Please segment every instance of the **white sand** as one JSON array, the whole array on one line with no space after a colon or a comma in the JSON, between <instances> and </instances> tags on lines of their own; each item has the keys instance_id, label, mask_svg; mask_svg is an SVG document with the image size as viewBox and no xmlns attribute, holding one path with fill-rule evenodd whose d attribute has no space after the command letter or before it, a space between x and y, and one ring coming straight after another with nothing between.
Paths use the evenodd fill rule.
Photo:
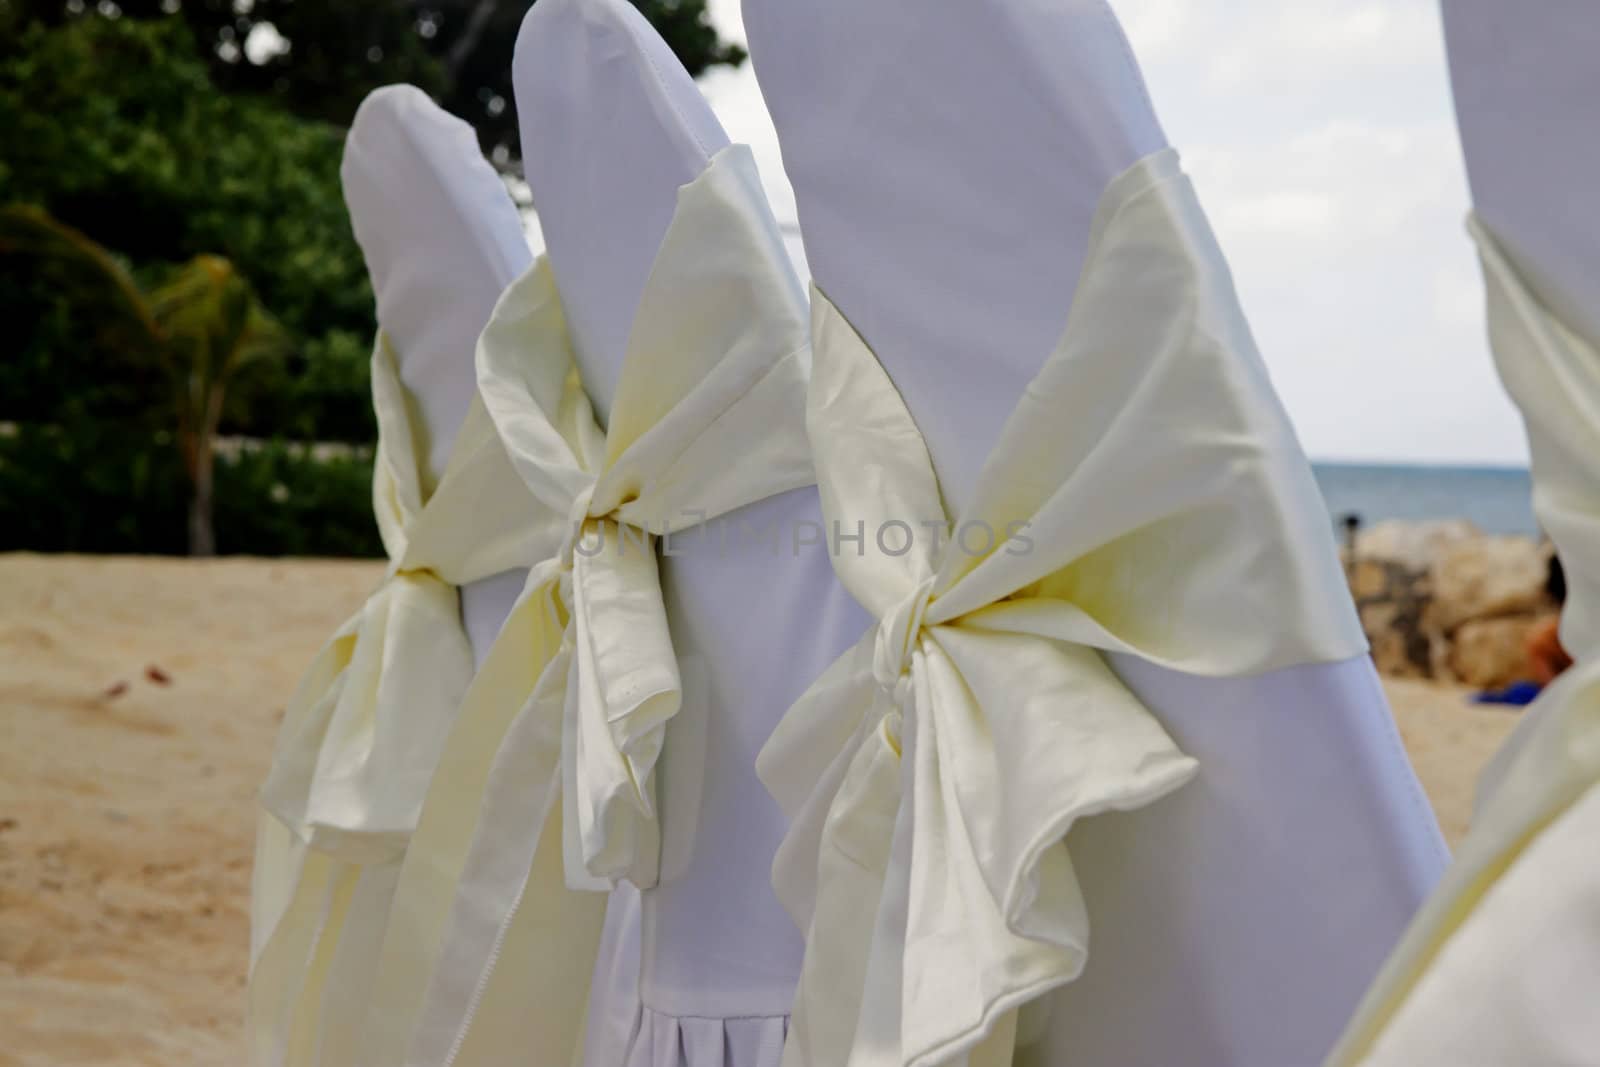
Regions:
<instances>
[{"instance_id":1,"label":"white sand","mask_svg":"<svg viewBox=\"0 0 1600 1067\"><path fill-rule=\"evenodd\" d=\"M0 555L0 891L0 1067L124 1064L233 1067L245 1063L241 1035L255 788L265 771L278 719L300 672L326 637L382 576L377 563L239 560L197 562L163 559ZM1515 711L1467 707L1458 689L1397 680L1388 686L1409 749L1452 839L1465 828L1475 774L1515 721ZM171 677L166 686L145 676L152 664Z\"/></svg>"}]
</instances>

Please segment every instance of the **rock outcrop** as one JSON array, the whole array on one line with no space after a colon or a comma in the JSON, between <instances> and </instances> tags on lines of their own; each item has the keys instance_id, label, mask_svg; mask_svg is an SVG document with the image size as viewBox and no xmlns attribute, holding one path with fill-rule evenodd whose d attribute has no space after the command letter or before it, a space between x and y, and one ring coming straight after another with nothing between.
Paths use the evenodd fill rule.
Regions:
<instances>
[{"instance_id":1,"label":"rock outcrop","mask_svg":"<svg viewBox=\"0 0 1600 1067\"><path fill-rule=\"evenodd\" d=\"M1346 574L1379 671L1390 675L1456 681L1487 689L1529 678L1526 645L1528 630L1558 609L1545 592L1551 548L1524 537L1486 535L1464 519L1424 523L1382 522L1356 535L1354 556L1345 558Z\"/></svg>"},{"instance_id":2,"label":"rock outcrop","mask_svg":"<svg viewBox=\"0 0 1600 1067\"><path fill-rule=\"evenodd\" d=\"M1499 536L1454 542L1440 549L1430 568L1436 622L1448 632L1472 621L1535 614L1544 607L1550 553L1527 538Z\"/></svg>"}]
</instances>

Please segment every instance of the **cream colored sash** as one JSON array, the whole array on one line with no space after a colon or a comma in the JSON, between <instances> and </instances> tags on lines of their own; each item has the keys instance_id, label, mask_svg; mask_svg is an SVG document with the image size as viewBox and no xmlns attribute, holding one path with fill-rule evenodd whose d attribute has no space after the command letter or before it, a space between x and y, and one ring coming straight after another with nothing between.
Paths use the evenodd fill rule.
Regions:
<instances>
[{"instance_id":1,"label":"cream colored sash","mask_svg":"<svg viewBox=\"0 0 1600 1067\"><path fill-rule=\"evenodd\" d=\"M251 1037L259 1063L306 1062L315 1026L310 1022L322 997L326 963L347 935L361 940L345 923L353 900L357 925L381 919L393 873L417 820L427 783L474 667L459 613L458 586L532 563L534 502L510 462L481 403L474 403L456 439L449 464L433 495L426 497L421 476L424 449L415 432L393 353L381 334L372 359L372 384L379 431L374 483L374 508L391 565L381 585L317 655L286 711L273 764L263 789L252 905Z\"/></svg>"},{"instance_id":2,"label":"cream colored sash","mask_svg":"<svg viewBox=\"0 0 1600 1067\"><path fill-rule=\"evenodd\" d=\"M666 724L679 708L680 685L657 574L654 539L814 480L802 422L809 355L803 308L747 148L720 152L700 178L684 187L637 313L607 432L599 429L569 354L565 323L551 273L541 266L510 287L479 342L479 373L483 399L551 535L516 607L465 698L402 870L362 1062L377 1066L519 1062L565 1064L576 1046L605 898L600 891L625 878L644 888L655 883L660 846L652 779Z\"/></svg>"},{"instance_id":3,"label":"cream colored sash","mask_svg":"<svg viewBox=\"0 0 1600 1067\"><path fill-rule=\"evenodd\" d=\"M1446 941L1469 920L1485 895L1546 828L1600 783L1600 350L1564 325L1538 297L1485 226L1474 217L1468 227L1478 245L1485 279L1491 347L1501 378L1524 414L1531 449L1534 510L1561 555L1569 585L1561 622L1561 641L1578 663L1542 693L1481 777L1472 829L1437 887L1384 967L1329 1061L1330 1066L1359 1063L1437 958Z\"/></svg>"},{"instance_id":4,"label":"cream colored sash","mask_svg":"<svg viewBox=\"0 0 1600 1067\"><path fill-rule=\"evenodd\" d=\"M1104 196L1065 334L1023 396L987 462L975 501L951 525L919 430L874 355L822 293L812 293L814 366L807 413L825 514L842 540L834 561L841 580L880 622L790 710L758 760L761 777L795 823L774 867L774 886L806 933L806 956L784 1061L788 1067L859 1067L1010 1062L1011 1011L1081 972L1088 949L1089 921L1064 839L1077 818L1150 804L1197 772L1098 654L1113 649L1198 675L1238 675L1359 655L1365 646L1338 567L1325 509L1243 322L1225 265L1172 151L1152 156L1117 179Z\"/></svg>"}]
</instances>

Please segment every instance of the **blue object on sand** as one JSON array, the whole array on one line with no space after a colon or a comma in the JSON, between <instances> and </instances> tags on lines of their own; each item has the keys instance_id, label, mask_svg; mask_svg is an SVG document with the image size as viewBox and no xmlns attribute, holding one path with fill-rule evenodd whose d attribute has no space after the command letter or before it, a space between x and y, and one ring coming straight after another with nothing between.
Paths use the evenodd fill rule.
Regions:
<instances>
[{"instance_id":1,"label":"blue object on sand","mask_svg":"<svg viewBox=\"0 0 1600 1067\"><path fill-rule=\"evenodd\" d=\"M1498 690L1485 691L1472 696L1472 702L1478 704L1496 704L1518 706L1526 706L1536 698L1543 688L1539 684L1529 681L1520 681Z\"/></svg>"}]
</instances>

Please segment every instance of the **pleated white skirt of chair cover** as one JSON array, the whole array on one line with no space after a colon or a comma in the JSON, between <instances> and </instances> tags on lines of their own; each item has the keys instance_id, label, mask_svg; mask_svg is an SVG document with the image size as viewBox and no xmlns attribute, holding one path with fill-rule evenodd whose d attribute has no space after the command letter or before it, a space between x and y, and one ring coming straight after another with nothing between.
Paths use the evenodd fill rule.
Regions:
<instances>
[{"instance_id":1,"label":"pleated white skirt of chair cover","mask_svg":"<svg viewBox=\"0 0 1600 1067\"><path fill-rule=\"evenodd\" d=\"M371 982L392 888L434 759L475 664L461 602L474 590L479 630L497 629L496 598L505 573L527 568L533 547L525 532L534 507L474 393L473 344L503 282L495 274L529 258L515 227L511 246L496 246L495 227L519 222L505 189L481 155L472 130L410 87L389 87L369 95L352 126L343 171L347 201L379 298L380 331L372 359L373 398L379 429L373 493L376 518L391 563L383 582L318 655L287 707L262 804L253 877L249 1041L256 1064L346 1063L349 1034Z\"/></svg>"},{"instance_id":2,"label":"pleated white skirt of chair cover","mask_svg":"<svg viewBox=\"0 0 1600 1067\"><path fill-rule=\"evenodd\" d=\"M687 537L660 561L667 616L684 683L683 709L668 729L660 760L662 877L651 889L618 888L612 895L589 1001L584 1063L591 1067L770 1067L778 1060L800 963L802 938L770 888L770 867L786 821L755 775L755 756L793 700L866 629L868 618L832 573L816 489L809 486L741 509ZM513 75L524 143L542 148L527 155L526 174L541 215L584 382L602 420L613 409L633 315L683 184L695 181L728 140L693 80L628 0L541 0L530 12L517 44ZM786 270L795 313L805 333L804 289Z\"/></svg>"},{"instance_id":3,"label":"pleated white skirt of chair cover","mask_svg":"<svg viewBox=\"0 0 1600 1067\"><path fill-rule=\"evenodd\" d=\"M878 358L926 445L948 516L967 516L990 491L984 465L1072 315L1090 315L1073 291L1094 282L1084 268L1097 209L1120 174L1149 165L1165 142L1117 21L1098 0L956 6L931 20L908 0L746 0L743 11L756 74L777 127L815 281ZM1102 1067L1181 1063L1256 1067L1315 1062L1326 1054L1362 992L1447 861L1435 821L1406 759L1370 661L1354 643L1338 662L1285 666L1241 677L1206 677L1135 652L1108 651L1107 663L1199 770L1194 780L1158 804L1083 820L1067 840L1094 942L1082 974L1019 1015L1016 1063ZM1277 520L1246 538L1262 552L1307 553L1337 578L1321 502L1309 493L1271 498ZM1119 363L1144 358L1127 347L1058 409L1059 420L1101 427ZM877 1011L852 1063L894 1062L920 1053L930 1063L953 1050L935 1035L916 1048L883 1036ZM1347 595L1336 581L1281 586L1273 612L1349 612ZM1144 506L1144 486L1125 480L1078 504L1086 523L1110 521L1121 507ZM1231 608L1216 617L1212 670L1236 670L1250 658L1228 640ZM1188 225L1175 264L1203 262L1214 279L1227 273L1210 239L1195 245ZM1316 539L1286 548L1265 531L1287 527ZM1099 298L1112 316L1136 298L1113 293ZM939 1010L908 995L901 1019ZM805 1063L798 1020L791 1028L792 1063ZM908 920L886 907L881 920L898 929ZM1307 587L1328 599L1307 604L1294 599ZM1167 428L1153 422L1138 431L1158 438ZM964 1028L972 1022L941 1018L939 1028Z\"/></svg>"},{"instance_id":4,"label":"pleated white skirt of chair cover","mask_svg":"<svg viewBox=\"0 0 1600 1067\"><path fill-rule=\"evenodd\" d=\"M747 149L722 150L702 175L684 188L643 291L607 424L601 431L578 371L556 281L561 248L506 290L480 340L478 356L482 398L518 472L538 503L539 563L462 703L401 869L364 1045L364 1064L569 1063L577 1052L606 902L602 891L624 881L645 890L656 884L661 843L655 770L668 724L680 710L685 688L669 631L655 548L670 556L673 534L814 480L802 424L808 346L803 315Z\"/></svg>"}]
</instances>

